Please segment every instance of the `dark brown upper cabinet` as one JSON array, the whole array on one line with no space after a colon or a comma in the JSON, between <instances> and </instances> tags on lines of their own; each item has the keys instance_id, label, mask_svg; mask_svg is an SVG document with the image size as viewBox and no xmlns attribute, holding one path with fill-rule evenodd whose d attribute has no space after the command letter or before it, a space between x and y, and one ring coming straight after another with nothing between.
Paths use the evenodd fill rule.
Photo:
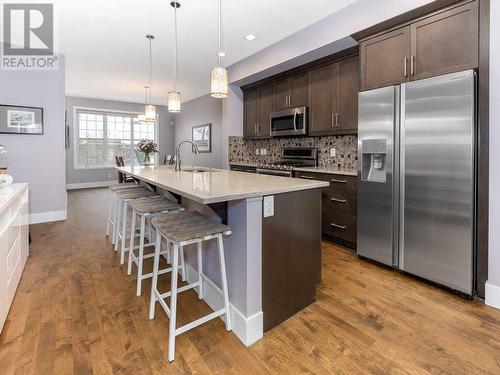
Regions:
<instances>
[{"instance_id":1,"label":"dark brown upper cabinet","mask_svg":"<svg viewBox=\"0 0 500 375\"><path fill-rule=\"evenodd\" d=\"M404 27L399 29L383 34L360 43L360 70L361 90L365 90L397 84L407 81L409 79L410 37L410 27Z\"/></svg>"},{"instance_id":2,"label":"dark brown upper cabinet","mask_svg":"<svg viewBox=\"0 0 500 375\"><path fill-rule=\"evenodd\" d=\"M274 106L276 111L283 110L288 108L304 106L308 105L308 77L307 73L303 73L294 76L276 81L274 89L275 90L274 99Z\"/></svg>"},{"instance_id":3,"label":"dark brown upper cabinet","mask_svg":"<svg viewBox=\"0 0 500 375\"><path fill-rule=\"evenodd\" d=\"M274 84L272 83L259 87L245 90L244 95L244 134L245 138L249 139L270 138L270 115L273 110L274 94Z\"/></svg>"},{"instance_id":4,"label":"dark brown upper cabinet","mask_svg":"<svg viewBox=\"0 0 500 375\"><path fill-rule=\"evenodd\" d=\"M478 67L478 5L476 1L443 12L414 23L410 26L411 30L411 57L413 61L412 79L420 79L474 68Z\"/></svg>"},{"instance_id":5,"label":"dark brown upper cabinet","mask_svg":"<svg viewBox=\"0 0 500 375\"><path fill-rule=\"evenodd\" d=\"M345 134L350 133L357 133L358 125L358 105L359 79L359 60L358 55L338 62L338 76L337 80L338 84L337 89L337 117L336 122L337 128L336 132L341 132Z\"/></svg>"},{"instance_id":6,"label":"dark brown upper cabinet","mask_svg":"<svg viewBox=\"0 0 500 375\"><path fill-rule=\"evenodd\" d=\"M357 97L359 89L359 63L358 56L354 56L335 63L313 69L310 73L309 135L315 135L350 134L357 132Z\"/></svg>"},{"instance_id":7,"label":"dark brown upper cabinet","mask_svg":"<svg viewBox=\"0 0 500 375\"><path fill-rule=\"evenodd\" d=\"M476 68L478 64L478 5L477 0L453 6L409 23L399 28L371 37L360 42L360 64L361 90L367 90L371 89L468 69Z\"/></svg>"}]
</instances>

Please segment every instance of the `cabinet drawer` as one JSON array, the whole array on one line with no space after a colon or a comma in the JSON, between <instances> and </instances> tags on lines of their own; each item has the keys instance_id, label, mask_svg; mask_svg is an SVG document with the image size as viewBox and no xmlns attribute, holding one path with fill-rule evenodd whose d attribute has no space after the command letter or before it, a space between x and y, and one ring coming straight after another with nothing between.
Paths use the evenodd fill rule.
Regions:
<instances>
[{"instance_id":1,"label":"cabinet drawer","mask_svg":"<svg viewBox=\"0 0 500 375\"><path fill-rule=\"evenodd\" d=\"M298 178L310 179L315 180L326 181L330 183L330 187L325 189L330 189L334 191L340 192L345 195L356 195L357 189L357 176L352 176L333 174L323 173L307 172L295 171L295 177Z\"/></svg>"},{"instance_id":2,"label":"cabinet drawer","mask_svg":"<svg viewBox=\"0 0 500 375\"><path fill-rule=\"evenodd\" d=\"M339 212L350 215L355 216L357 215L357 199L356 195L346 194L337 191L333 188L322 188L322 209L334 212Z\"/></svg>"},{"instance_id":3,"label":"cabinet drawer","mask_svg":"<svg viewBox=\"0 0 500 375\"><path fill-rule=\"evenodd\" d=\"M357 231L357 225L356 216L344 214L336 212L332 212L327 210L323 210L322 215L322 231L323 233L340 239L352 243L356 243Z\"/></svg>"}]
</instances>

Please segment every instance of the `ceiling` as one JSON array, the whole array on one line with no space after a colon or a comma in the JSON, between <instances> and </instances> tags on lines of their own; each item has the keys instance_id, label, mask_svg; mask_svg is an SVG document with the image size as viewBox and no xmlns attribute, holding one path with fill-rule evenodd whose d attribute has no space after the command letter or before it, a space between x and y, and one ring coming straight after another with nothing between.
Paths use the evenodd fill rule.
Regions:
<instances>
[{"instance_id":1,"label":"ceiling","mask_svg":"<svg viewBox=\"0 0 500 375\"><path fill-rule=\"evenodd\" d=\"M165 105L167 92L172 89L173 51L173 9L167 0L55 0L55 9L59 23L59 48L66 56L66 95L134 102L144 102L144 87L148 76L148 47L145 35L150 33L156 36L153 42L153 104ZM227 54L222 63L228 66L306 27L356 1L352 0L252 0L222 0L222 48ZM180 0L182 6L178 11L178 88L185 102L209 92L209 70L217 63L217 0ZM245 40L244 36L250 33L255 34L257 39L251 42Z\"/></svg>"}]
</instances>

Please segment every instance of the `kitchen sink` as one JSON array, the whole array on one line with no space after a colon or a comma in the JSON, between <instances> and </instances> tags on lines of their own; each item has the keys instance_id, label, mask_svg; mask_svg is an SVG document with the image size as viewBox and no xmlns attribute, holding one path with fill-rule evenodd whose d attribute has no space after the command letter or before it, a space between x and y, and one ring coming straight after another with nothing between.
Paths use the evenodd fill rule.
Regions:
<instances>
[{"instance_id":1,"label":"kitchen sink","mask_svg":"<svg viewBox=\"0 0 500 375\"><path fill-rule=\"evenodd\" d=\"M183 169L181 170L185 172L196 173L213 172L217 171L209 168L188 168L187 169Z\"/></svg>"}]
</instances>

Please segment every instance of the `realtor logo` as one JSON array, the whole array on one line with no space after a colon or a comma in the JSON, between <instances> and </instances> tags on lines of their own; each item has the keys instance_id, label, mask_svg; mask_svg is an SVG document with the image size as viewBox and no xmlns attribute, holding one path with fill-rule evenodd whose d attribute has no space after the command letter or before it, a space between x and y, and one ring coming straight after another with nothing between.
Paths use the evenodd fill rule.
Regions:
<instances>
[{"instance_id":1,"label":"realtor logo","mask_svg":"<svg viewBox=\"0 0 500 375\"><path fill-rule=\"evenodd\" d=\"M54 13L53 4L3 3L3 47L0 68L14 70L48 70L57 69L57 55L54 54Z\"/></svg>"}]
</instances>

